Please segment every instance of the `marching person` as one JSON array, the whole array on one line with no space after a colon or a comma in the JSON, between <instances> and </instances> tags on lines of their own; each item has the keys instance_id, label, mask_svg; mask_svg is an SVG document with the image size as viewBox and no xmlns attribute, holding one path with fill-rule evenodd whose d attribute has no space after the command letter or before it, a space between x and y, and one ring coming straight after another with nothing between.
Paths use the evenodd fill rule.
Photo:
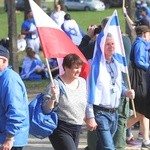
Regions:
<instances>
[{"instance_id":1,"label":"marching person","mask_svg":"<svg viewBox=\"0 0 150 150\"><path fill-rule=\"evenodd\" d=\"M1 85L0 92L0 150L22 150L25 145L27 145L28 136L29 128L29 118L28 105L28 101L26 89L24 84L19 75L8 66L9 56L9 52L7 49L0 45L0 87Z\"/></svg>"},{"instance_id":2,"label":"marching person","mask_svg":"<svg viewBox=\"0 0 150 150\"><path fill-rule=\"evenodd\" d=\"M62 65L65 73L59 76L54 79L55 86L54 87L50 84L44 94L44 98L43 109L45 113L49 113L52 109L53 108L55 103L58 103L57 114L58 112L58 126L57 128L52 135L49 136L50 142L51 140L52 145L55 150L77 150L78 147L80 134L83 121L83 119L85 116L85 111L87 102L86 81L81 77L79 77L83 63L83 62L78 55L74 54L69 54L65 56L65 57Z\"/></svg>"},{"instance_id":3,"label":"marching person","mask_svg":"<svg viewBox=\"0 0 150 150\"><path fill-rule=\"evenodd\" d=\"M129 67L129 71L131 75L130 78L131 82L131 86L132 86L137 89L135 89L137 93L135 95L135 101L134 99L135 105L135 109L137 113L137 117L132 116L128 119L127 126L129 128L133 126L136 122L140 121L140 125L142 125L142 128L141 128L143 136L142 148L150 148L149 129L149 120L150 116L147 116L148 118L145 117L145 113L146 115L148 110L149 112L149 105L146 105L146 103L150 100L148 99L147 98L147 90L146 73L149 69L149 53L148 49L149 49L150 34L150 30L148 26L142 25L135 28L135 29L137 36L133 44L132 43L131 55L130 53L131 66ZM135 72L134 73L132 68L136 68L137 71ZM139 76L134 76L134 74L136 74Z\"/></svg>"},{"instance_id":4,"label":"marching person","mask_svg":"<svg viewBox=\"0 0 150 150\"><path fill-rule=\"evenodd\" d=\"M127 97L131 98L129 99L134 99L134 94L135 96L134 90L127 90L122 84L122 75L117 62L114 58L113 55L115 52L115 43L113 35L110 33L108 33L106 39L104 46L104 55L106 60L106 64L105 73L103 72L106 76L109 79L107 81L101 79L99 84L99 88L103 90L101 94L98 98L88 105L86 113L86 117L85 122L86 120L87 128L91 131L96 130L98 138L98 141L96 150L114 150L115 148L113 140L114 135L117 129L118 121L118 113L117 111L120 103L121 95ZM107 96L102 94L107 92Z\"/></svg>"}]
</instances>

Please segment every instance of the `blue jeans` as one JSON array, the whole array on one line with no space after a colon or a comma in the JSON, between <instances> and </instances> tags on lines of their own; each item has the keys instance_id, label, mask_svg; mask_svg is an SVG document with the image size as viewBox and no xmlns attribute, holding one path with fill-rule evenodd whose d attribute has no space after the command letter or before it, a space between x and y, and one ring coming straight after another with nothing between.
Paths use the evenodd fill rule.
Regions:
<instances>
[{"instance_id":1,"label":"blue jeans","mask_svg":"<svg viewBox=\"0 0 150 150\"><path fill-rule=\"evenodd\" d=\"M68 123L59 120L57 129L56 130L55 129L53 134L49 136L49 138L54 149L57 150L77 150L77 148L79 143L79 139L81 130L81 125L75 125Z\"/></svg>"},{"instance_id":2,"label":"blue jeans","mask_svg":"<svg viewBox=\"0 0 150 150\"><path fill-rule=\"evenodd\" d=\"M108 112L97 109L99 108L97 106L95 109L94 107L94 112L96 121L98 125L97 130L97 136L98 138L96 150L115 150L115 148L113 140L114 135L117 129L118 119L118 113L116 112Z\"/></svg>"}]
</instances>

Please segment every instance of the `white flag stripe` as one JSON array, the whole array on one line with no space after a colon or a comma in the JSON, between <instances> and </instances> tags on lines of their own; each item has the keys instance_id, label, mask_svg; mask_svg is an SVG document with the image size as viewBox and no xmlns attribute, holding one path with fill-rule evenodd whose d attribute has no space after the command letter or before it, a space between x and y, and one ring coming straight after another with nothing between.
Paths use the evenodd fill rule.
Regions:
<instances>
[{"instance_id":1,"label":"white flag stripe","mask_svg":"<svg viewBox=\"0 0 150 150\"><path fill-rule=\"evenodd\" d=\"M107 107L118 107L122 89L122 84L121 71L127 73L127 66L124 49L121 32L120 33L120 28L117 13L116 9L113 14L108 21L104 29L99 35L96 41L93 59L90 74L88 78L88 95L89 93L88 99L90 104L94 104L97 105L101 104L106 106ZM116 87L118 91L115 96L114 98L117 99L115 106L113 101L111 101L113 94L110 94L111 90L110 90L112 85L110 84L112 80L108 71L107 70L105 57L104 50L105 43L108 33L110 33L113 35L115 43L115 52L113 55L114 60L117 67L117 74L115 81L115 87Z\"/></svg>"},{"instance_id":2,"label":"white flag stripe","mask_svg":"<svg viewBox=\"0 0 150 150\"><path fill-rule=\"evenodd\" d=\"M36 4L33 0L29 0L30 6L32 10L33 14L33 16L38 16L38 18L34 18L36 23L36 26L39 27L48 27L57 28L61 30L57 24L49 17L51 16L49 16Z\"/></svg>"}]
</instances>

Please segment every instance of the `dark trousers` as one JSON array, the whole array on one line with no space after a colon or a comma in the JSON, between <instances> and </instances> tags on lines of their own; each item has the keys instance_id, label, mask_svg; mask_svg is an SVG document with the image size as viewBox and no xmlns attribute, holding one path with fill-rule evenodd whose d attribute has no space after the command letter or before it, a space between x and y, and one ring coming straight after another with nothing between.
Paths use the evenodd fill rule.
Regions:
<instances>
[{"instance_id":1,"label":"dark trousers","mask_svg":"<svg viewBox=\"0 0 150 150\"><path fill-rule=\"evenodd\" d=\"M22 150L24 148L22 147L12 147L12 149L10 150Z\"/></svg>"},{"instance_id":2,"label":"dark trousers","mask_svg":"<svg viewBox=\"0 0 150 150\"><path fill-rule=\"evenodd\" d=\"M126 126L127 120L129 116L129 99L127 98L123 98L118 110L119 117L118 121L118 125L117 132L115 134L114 138L115 150L124 150L126 146Z\"/></svg>"},{"instance_id":3,"label":"dark trousers","mask_svg":"<svg viewBox=\"0 0 150 150\"><path fill-rule=\"evenodd\" d=\"M58 126L57 128L51 136L49 136L49 138L54 149L57 150L77 150L77 149L79 142L80 133L81 129L81 125L75 125L71 124L61 121L59 121Z\"/></svg>"}]
</instances>

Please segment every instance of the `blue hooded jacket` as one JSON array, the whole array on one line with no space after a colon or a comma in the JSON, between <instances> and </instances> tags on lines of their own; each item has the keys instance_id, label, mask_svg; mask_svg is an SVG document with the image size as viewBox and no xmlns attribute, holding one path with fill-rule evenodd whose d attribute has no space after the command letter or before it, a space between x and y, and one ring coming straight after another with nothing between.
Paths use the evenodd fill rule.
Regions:
<instances>
[{"instance_id":1,"label":"blue hooded jacket","mask_svg":"<svg viewBox=\"0 0 150 150\"><path fill-rule=\"evenodd\" d=\"M146 41L142 38L141 37L137 37L134 42L132 46L131 52L130 55L130 60L132 61L134 60L135 65L139 68L145 71L148 69L149 65L149 55L150 43Z\"/></svg>"},{"instance_id":2,"label":"blue hooded jacket","mask_svg":"<svg viewBox=\"0 0 150 150\"><path fill-rule=\"evenodd\" d=\"M0 71L0 144L3 144L6 138L6 134L13 134L14 136L14 141L13 146L19 146L21 147L26 145L27 143L29 131L29 118L28 105L28 101L27 94L25 86L20 77L16 72L11 69L12 68L7 67L2 71Z\"/></svg>"}]
</instances>

